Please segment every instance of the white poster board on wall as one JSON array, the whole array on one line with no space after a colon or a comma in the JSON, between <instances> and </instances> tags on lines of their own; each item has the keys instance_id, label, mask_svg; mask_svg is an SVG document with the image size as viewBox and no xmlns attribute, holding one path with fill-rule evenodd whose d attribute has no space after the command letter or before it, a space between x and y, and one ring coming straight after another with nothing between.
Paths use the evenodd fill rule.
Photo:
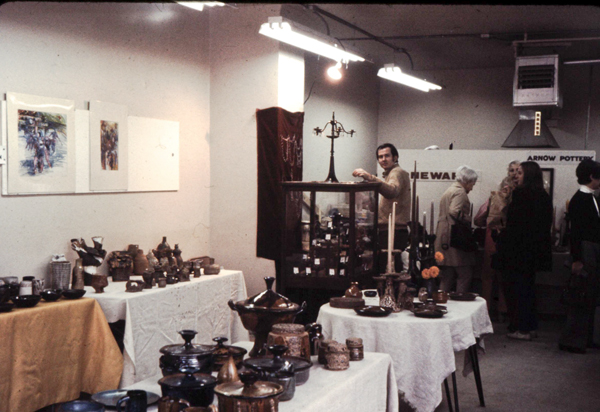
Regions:
<instances>
[{"instance_id":1,"label":"white poster board on wall","mask_svg":"<svg viewBox=\"0 0 600 412\"><path fill-rule=\"evenodd\" d=\"M423 222L423 212L427 212L427 222L430 222L431 201L434 203L435 219L437 219L440 199L445 190L449 187L453 180L452 174L460 165L467 165L477 171L479 178L473 190L469 195L475 214L479 208L489 197L491 190L498 190L498 186L507 173L508 164L513 160L525 161L530 160L536 161L542 169L553 169L553 203L556 208L556 216L557 222L564 215L566 201L570 199L579 188L575 175L575 170L580 161L587 157L595 160L596 155L595 151L574 151L550 149L543 150L520 149L522 150L399 150L399 163L401 167L412 175L414 171L414 162L417 161L417 191L420 206L419 221ZM434 220L434 228L438 220Z\"/></svg>"}]
</instances>

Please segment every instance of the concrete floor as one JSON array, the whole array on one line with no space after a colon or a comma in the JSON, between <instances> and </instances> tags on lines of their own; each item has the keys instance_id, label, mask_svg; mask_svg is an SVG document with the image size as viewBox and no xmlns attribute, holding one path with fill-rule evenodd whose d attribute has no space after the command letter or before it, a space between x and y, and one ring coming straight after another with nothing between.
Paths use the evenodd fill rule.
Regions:
<instances>
[{"instance_id":1,"label":"concrete floor","mask_svg":"<svg viewBox=\"0 0 600 412\"><path fill-rule=\"evenodd\" d=\"M560 351L557 342L563 320L553 320L541 320L539 324L539 337L529 342L511 340L506 337L506 323L494 323L494 334L485 337L486 353L479 356L484 396L486 407L480 408L473 373L463 378L462 373L463 354L457 355L457 381L460 412L540 411L549 412L575 411L580 412L600 412L600 349L588 349L586 354L576 354ZM445 394L444 399L435 411L449 411ZM450 388L452 394L451 379L448 379Z\"/></svg>"}]
</instances>

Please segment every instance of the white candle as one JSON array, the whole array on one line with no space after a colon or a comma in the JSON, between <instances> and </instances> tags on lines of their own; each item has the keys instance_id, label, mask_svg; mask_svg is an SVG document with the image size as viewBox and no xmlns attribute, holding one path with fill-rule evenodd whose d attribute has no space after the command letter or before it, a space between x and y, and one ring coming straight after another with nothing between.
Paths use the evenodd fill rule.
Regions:
<instances>
[{"instance_id":1,"label":"white candle","mask_svg":"<svg viewBox=\"0 0 600 412\"><path fill-rule=\"evenodd\" d=\"M393 202L392 214L391 223L391 231L392 237L391 235L392 243L392 250L393 248L395 237L395 231L396 203L398 202Z\"/></svg>"},{"instance_id":2,"label":"white candle","mask_svg":"<svg viewBox=\"0 0 600 412\"><path fill-rule=\"evenodd\" d=\"M427 226L426 222L427 222L426 212L423 212L423 225L424 231L426 230L426 226Z\"/></svg>"},{"instance_id":3,"label":"white candle","mask_svg":"<svg viewBox=\"0 0 600 412\"><path fill-rule=\"evenodd\" d=\"M391 219L392 215L390 213L388 220L388 253L387 272L391 274L392 251L393 247L392 240L392 223Z\"/></svg>"},{"instance_id":4,"label":"white candle","mask_svg":"<svg viewBox=\"0 0 600 412\"><path fill-rule=\"evenodd\" d=\"M431 204L431 208L430 223L430 234L433 234L434 228L433 229L434 222L433 224L434 214L434 203L432 200Z\"/></svg>"}]
</instances>

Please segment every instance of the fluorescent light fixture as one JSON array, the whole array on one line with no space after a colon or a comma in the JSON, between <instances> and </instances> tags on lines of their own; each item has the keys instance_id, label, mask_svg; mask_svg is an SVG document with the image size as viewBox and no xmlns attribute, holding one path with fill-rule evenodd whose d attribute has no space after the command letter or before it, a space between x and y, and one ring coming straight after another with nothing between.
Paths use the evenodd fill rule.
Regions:
<instances>
[{"instance_id":1,"label":"fluorescent light fixture","mask_svg":"<svg viewBox=\"0 0 600 412\"><path fill-rule=\"evenodd\" d=\"M315 31L309 28L288 20L280 16L275 17L269 17L268 22L261 25L259 33L277 40L333 60L337 62L364 61L365 59L341 46L337 40L331 37Z\"/></svg>"},{"instance_id":2,"label":"fluorescent light fixture","mask_svg":"<svg viewBox=\"0 0 600 412\"><path fill-rule=\"evenodd\" d=\"M417 89L422 91L427 92L431 90L441 90L441 87L435 84L422 80L410 75L408 75L402 72L401 69L393 64L385 64L383 68L379 69L378 76L386 79L406 85Z\"/></svg>"},{"instance_id":3,"label":"fluorescent light fixture","mask_svg":"<svg viewBox=\"0 0 600 412\"><path fill-rule=\"evenodd\" d=\"M339 80L343 77L340 70L342 66L341 62L338 62L338 63L328 68L327 72L328 76L334 80Z\"/></svg>"},{"instance_id":4,"label":"fluorescent light fixture","mask_svg":"<svg viewBox=\"0 0 600 412\"><path fill-rule=\"evenodd\" d=\"M178 5L179 4L202 12L204 7L213 7L217 6L221 7L226 5L222 2L206 2L186 1L177 1Z\"/></svg>"}]
</instances>

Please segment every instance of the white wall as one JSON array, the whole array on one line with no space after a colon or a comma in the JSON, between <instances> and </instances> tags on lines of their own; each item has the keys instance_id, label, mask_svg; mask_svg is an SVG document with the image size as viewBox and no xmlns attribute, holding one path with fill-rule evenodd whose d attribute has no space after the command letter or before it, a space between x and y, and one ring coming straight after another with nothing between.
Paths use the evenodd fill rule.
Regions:
<instances>
[{"instance_id":1,"label":"white wall","mask_svg":"<svg viewBox=\"0 0 600 412\"><path fill-rule=\"evenodd\" d=\"M241 269L244 273L249 296L265 289L263 277L276 275L273 261L256 257L257 199L257 169L256 110L279 106L291 111L301 110L302 106L303 80L303 60L298 56L298 52L287 47L280 47L279 43L258 33L259 26L269 18L279 14L279 5L246 5L236 10L226 9L211 15L210 51L211 55L211 130L210 134L211 156L211 254L226 268ZM290 68L298 77L292 87L284 92L285 82L279 82L283 70Z\"/></svg>"},{"instance_id":2,"label":"white wall","mask_svg":"<svg viewBox=\"0 0 600 412\"><path fill-rule=\"evenodd\" d=\"M177 121L180 125L180 190L176 192L29 196L1 196L0 201L0 276L45 275L52 253L65 253L72 263L77 256L70 248L70 238L82 237L91 245L91 236L104 235L106 251L123 250L131 243L138 244L145 251L158 245L164 235L172 246L179 244L185 259L209 253L210 147L207 141L210 111L209 100L208 21L207 14L195 13L175 4L73 3L22 2L3 4L0 12L0 94L8 91L75 100L77 109L84 109L86 101L97 100L127 105L129 115Z\"/></svg>"},{"instance_id":3,"label":"white wall","mask_svg":"<svg viewBox=\"0 0 600 412\"><path fill-rule=\"evenodd\" d=\"M351 63L347 69L342 70L343 78L335 83L326 76L326 69L333 64L331 60L306 54L306 71L305 92L308 99L305 104L303 181L324 181L328 176L330 157L331 139L324 136L331 134L331 126L327 127L322 135L318 137L312 134L315 127L322 128L331 119L334 111L336 120L342 123L346 130L354 129L357 133L352 137L348 135L335 139L334 147L335 171L337 178L340 182L358 180L351 175L355 168L361 167L375 174L376 160L375 151L377 146L379 99L379 86L376 67L369 63Z\"/></svg>"}]
</instances>

